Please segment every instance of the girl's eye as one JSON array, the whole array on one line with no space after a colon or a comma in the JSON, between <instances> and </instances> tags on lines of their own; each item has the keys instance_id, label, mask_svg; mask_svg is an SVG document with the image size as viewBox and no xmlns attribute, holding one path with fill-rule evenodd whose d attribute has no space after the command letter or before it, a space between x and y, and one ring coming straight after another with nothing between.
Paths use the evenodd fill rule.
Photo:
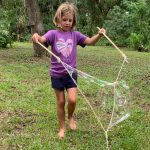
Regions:
<instances>
[{"instance_id":1,"label":"girl's eye","mask_svg":"<svg viewBox=\"0 0 150 150\"><path fill-rule=\"evenodd\" d=\"M66 21L72 22L72 19L67 20L69 19L63 19L64 23Z\"/></svg>"}]
</instances>

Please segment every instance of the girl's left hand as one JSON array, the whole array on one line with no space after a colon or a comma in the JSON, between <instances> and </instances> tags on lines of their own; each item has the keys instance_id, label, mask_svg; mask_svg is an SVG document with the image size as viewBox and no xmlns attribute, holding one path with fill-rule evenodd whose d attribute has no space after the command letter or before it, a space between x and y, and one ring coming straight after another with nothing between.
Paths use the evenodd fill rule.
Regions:
<instances>
[{"instance_id":1,"label":"girl's left hand","mask_svg":"<svg viewBox=\"0 0 150 150\"><path fill-rule=\"evenodd\" d=\"M101 35L106 34L106 30L103 28L97 28L99 29L98 34Z\"/></svg>"}]
</instances>

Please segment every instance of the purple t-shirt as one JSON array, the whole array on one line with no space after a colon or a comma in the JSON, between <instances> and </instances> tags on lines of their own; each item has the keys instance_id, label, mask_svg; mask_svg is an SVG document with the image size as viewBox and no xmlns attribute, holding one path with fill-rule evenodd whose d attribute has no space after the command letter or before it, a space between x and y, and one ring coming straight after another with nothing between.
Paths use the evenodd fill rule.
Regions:
<instances>
[{"instance_id":1,"label":"purple t-shirt","mask_svg":"<svg viewBox=\"0 0 150 150\"><path fill-rule=\"evenodd\" d=\"M51 51L61 59L61 61L62 61L74 68L76 68L76 59L77 49L77 45L79 45L83 47L85 46L84 43L85 40L87 36L86 36L81 33L77 31L71 31L65 32L57 30L50 30L43 36L46 38L48 46L49 45L51 45ZM65 75L67 72L63 65L62 64L58 62L56 58L53 55L51 58L51 64L50 75L53 77L57 77Z\"/></svg>"}]
</instances>

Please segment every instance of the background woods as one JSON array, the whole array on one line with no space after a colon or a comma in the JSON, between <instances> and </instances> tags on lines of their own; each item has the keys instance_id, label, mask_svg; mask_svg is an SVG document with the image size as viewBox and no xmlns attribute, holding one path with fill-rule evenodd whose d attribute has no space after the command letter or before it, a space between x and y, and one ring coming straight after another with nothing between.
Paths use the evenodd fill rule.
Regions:
<instances>
[{"instance_id":1,"label":"background woods","mask_svg":"<svg viewBox=\"0 0 150 150\"><path fill-rule=\"evenodd\" d=\"M97 26L106 28L108 34L117 45L120 46L132 47L137 50L142 51L148 51L150 48L150 2L147 0L112 0L92 0L92 4L90 0L69 0L76 4L78 9L78 24L77 29L82 32L90 36L97 32ZM57 8L60 3L65 2L65 0L51 0L51 2L48 0L12 0L0 0L0 18L1 16L0 25L0 47L6 47L14 41L17 40L22 41L26 41L30 40L31 36L34 32L43 33L54 27L52 20L55 12ZM41 50L34 45L35 52L35 56L42 56L43 54L42 50ZM98 44L104 45L108 45L107 41L104 41Z\"/></svg>"}]
</instances>

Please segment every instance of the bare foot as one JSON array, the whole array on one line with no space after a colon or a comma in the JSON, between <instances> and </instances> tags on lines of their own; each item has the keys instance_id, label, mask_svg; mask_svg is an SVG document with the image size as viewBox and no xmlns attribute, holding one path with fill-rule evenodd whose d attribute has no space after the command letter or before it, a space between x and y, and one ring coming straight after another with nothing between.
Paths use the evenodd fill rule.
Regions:
<instances>
[{"instance_id":1,"label":"bare foot","mask_svg":"<svg viewBox=\"0 0 150 150\"><path fill-rule=\"evenodd\" d=\"M60 129L58 135L59 139L63 139L65 134L65 130L64 129Z\"/></svg>"},{"instance_id":2,"label":"bare foot","mask_svg":"<svg viewBox=\"0 0 150 150\"><path fill-rule=\"evenodd\" d=\"M76 130L77 127L76 126L75 121L73 117L72 116L69 120L69 125L71 130Z\"/></svg>"}]
</instances>

